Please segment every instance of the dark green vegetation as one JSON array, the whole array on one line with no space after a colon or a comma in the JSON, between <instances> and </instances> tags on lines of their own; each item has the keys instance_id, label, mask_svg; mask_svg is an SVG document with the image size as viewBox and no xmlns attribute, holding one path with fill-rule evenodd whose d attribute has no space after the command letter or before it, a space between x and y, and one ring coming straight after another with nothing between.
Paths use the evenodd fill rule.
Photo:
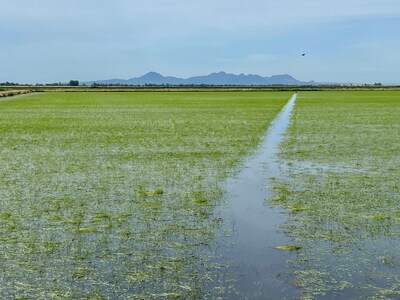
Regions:
<instances>
[{"instance_id":1,"label":"dark green vegetation","mask_svg":"<svg viewBox=\"0 0 400 300\"><path fill-rule=\"evenodd\" d=\"M72 86L79 86L79 81L77 80L70 80L69 85Z\"/></svg>"},{"instance_id":2,"label":"dark green vegetation","mask_svg":"<svg viewBox=\"0 0 400 300\"><path fill-rule=\"evenodd\" d=\"M218 275L222 266L211 263L213 242L221 220L212 212L222 193L220 183L235 170L242 159L254 149L269 123L290 97L292 93L46 93L0 102L0 298L56 299L61 298L101 299L116 298L214 298L225 293L228 283Z\"/></svg>"},{"instance_id":3,"label":"dark green vegetation","mask_svg":"<svg viewBox=\"0 0 400 300\"><path fill-rule=\"evenodd\" d=\"M303 289L306 298L324 298L347 299L351 298L396 299L400 298L400 112L400 92L390 92L329 92L299 93L290 129L281 148L282 152L281 157L285 163L288 179L276 182L276 193L275 202L287 208L291 222L284 225L286 233L294 237L294 243L300 247L293 262L295 270L296 284Z\"/></svg>"}]
</instances>

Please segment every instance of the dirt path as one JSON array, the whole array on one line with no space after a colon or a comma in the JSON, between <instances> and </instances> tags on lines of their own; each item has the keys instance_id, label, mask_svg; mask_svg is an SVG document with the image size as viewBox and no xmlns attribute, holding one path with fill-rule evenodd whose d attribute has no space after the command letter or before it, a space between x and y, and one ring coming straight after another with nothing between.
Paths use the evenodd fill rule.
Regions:
<instances>
[{"instance_id":1,"label":"dirt path","mask_svg":"<svg viewBox=\"0 0 400 300\"><path fill-rule=\"evenodd\" d=\"M22 93L24 94L20 94L11 96L0 97L0 102L3 102L12 101L19 98L29 96L36 94L38 93Z\"/></svg>"}]
</instances>

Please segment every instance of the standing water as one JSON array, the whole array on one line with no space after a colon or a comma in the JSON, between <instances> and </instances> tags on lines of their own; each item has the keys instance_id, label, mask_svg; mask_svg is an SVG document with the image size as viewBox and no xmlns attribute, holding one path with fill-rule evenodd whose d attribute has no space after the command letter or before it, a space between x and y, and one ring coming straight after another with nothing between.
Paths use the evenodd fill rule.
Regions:
<instances>
[{"instance_id":1,"label":"standing water","mask_svg":"<svg viewBox=\"0 0 400 300\"><path fill-rule=\"evenodd\" d=\"M288 283L290 274L290 270L287 265L287 260L294 254L289 252L276 250L274 246L291 244L291 240L276 226L287 221L287 217L281 213L280 208L267 206L265 199L272 195L272 186L268 182L268 178L279 178L281 174L277 155L278 147L289 124L291 114L296 98L295 93L271 124L258 150L245 164L244 169L234 177L228 180L225 188L227 192L227 206L224 210L224 219L233 221L234 234L229 243L217 250L223 264L229 265L226 275L234 280L234 294L229 298L248 299L286 299L295 297L299 292Z\"/></svg>"}]
</instances>

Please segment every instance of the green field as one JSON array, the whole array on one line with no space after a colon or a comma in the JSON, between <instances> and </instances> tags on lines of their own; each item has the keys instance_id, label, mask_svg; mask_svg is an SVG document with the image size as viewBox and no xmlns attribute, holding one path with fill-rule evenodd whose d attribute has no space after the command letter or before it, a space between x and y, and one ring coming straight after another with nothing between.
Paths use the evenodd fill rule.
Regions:
<instances>
[{"instance_id":1,"label":"green field","mask_svg":"<svg viewBox=\"0 0 400 300\"><path fill-rule=\"evenodd\" d=\"M0 99L0 299L106 299L122 297L129 299L213 299L232 294L233 283L229 277L229 267L216 263L215 250L226 221L218 213L224 193L223 181L240 169L245 158L253 153L270 123L291 96L291 92L91 92L44 93ZM350 91L302 92L297 97L290 127L280 148L280 159L284 176L272 179L276 195L267 201L284 207L290 220L282 226L285 234L293 238L290 264L294 274L294 284L299 287L305 299L366 299L395 299L400 297L400 110L400 91Z\"/></svg>"},{"instance_id":2,"label":"green field","mask_svg":"<svg viewBox=\"0 0 400 300\"><path fill-rule=\"evenodd\" d=\"M56 299L61 298L100 299L117 298L124 294L124 299L149 298L214 298L225 293L228 283L219 280L220 266L210 262L213 254L210 248L221 220L214 215L214 208L222 196L221 184L225 178L236 171L242 160L253 151L270 122L291 96L291 92L215 93L46 93L7 99L0 102L0 299Z\"/></svg>"},{"instance_id":3,"label":"green field","mask_svg":"<svg viewBox=\"0 0 400 300\"><path fill-rule=\"evenodd\" d=\"M286 233L294 238L296 244L301 248L292 262L295 273L295 283L303 290L305 297L313 298L342 299L356 298L385 299L398 299L400 294L400 131L400 92L300 92L292 118L291 126L281 147L281 159L288 179L275 182L276 192L274 202L286 207L291 221L283 225Z\"/></svg>"}]
</instances>

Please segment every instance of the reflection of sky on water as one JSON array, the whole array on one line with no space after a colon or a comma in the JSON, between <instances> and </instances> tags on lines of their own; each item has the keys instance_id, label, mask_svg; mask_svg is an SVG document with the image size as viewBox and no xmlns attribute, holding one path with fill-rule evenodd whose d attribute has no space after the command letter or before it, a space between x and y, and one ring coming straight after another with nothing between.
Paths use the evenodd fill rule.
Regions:
<instances>
[{"instance_id":1,"label":"reflection of sky on water","mask_svg":"<svg viewBox=\"0 0 400 300\"><path fill-rule=\"evenodd\" d=\"M276 250L273 246L291 244L291 239L284 236L283 232L276 227L288 220L277 208L268 207L265 202L266 197L272 195L272 186L266 179L280 177L281 175L277 158L278 147L289 124L291 112L296 98L296 93L272 122L256 153L250 157L239 174L226 183L228 207L224 213L227 219L232 218L233 222L234 232L231 243L221 250L222 262L229 265L228 270L237 281L234 286L239 294L239 298L244 297L251 299L263 299L267 296L276 299L281 299L286 296L296 295L296 290L289 285L290 270L286 260L291 256L289 253Z\"/></svg>"}]
</instances>

